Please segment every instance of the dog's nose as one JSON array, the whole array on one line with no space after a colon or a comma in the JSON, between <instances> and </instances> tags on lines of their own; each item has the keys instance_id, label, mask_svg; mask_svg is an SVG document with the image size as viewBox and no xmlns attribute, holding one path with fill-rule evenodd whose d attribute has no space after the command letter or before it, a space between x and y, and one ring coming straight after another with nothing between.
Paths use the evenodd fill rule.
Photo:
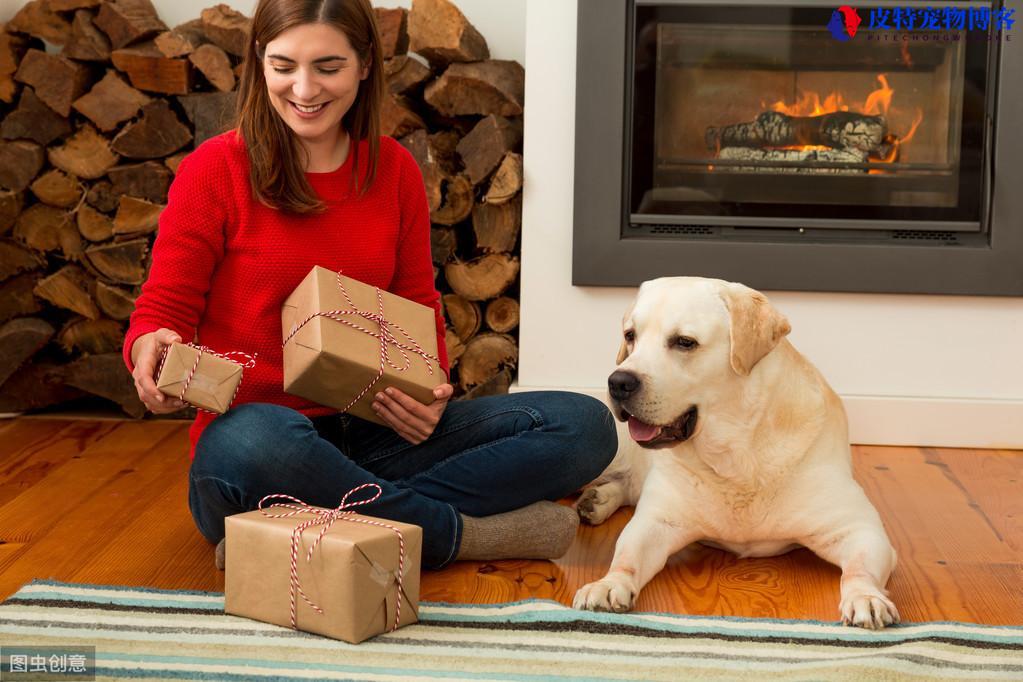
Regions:
<instances>
[{"instance_id":1,"label":"dog's nose","mask_svg":"<svg viewBox=\"0 0 1023 682\"><path fill-rule=\"evenodd\" d=\"M641 384L640 379L634 374L630 372L621 370L613 372L609 377L608 382L609 392L612 398L619 401L625 400L638 390Z\"/></svg>"}]
</instances>

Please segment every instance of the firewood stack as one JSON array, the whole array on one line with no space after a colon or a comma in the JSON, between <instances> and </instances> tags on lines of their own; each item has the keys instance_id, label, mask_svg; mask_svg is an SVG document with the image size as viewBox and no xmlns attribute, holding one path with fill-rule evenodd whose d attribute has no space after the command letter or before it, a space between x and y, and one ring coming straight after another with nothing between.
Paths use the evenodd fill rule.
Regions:
<instances>
[{"instance_id":1,"label":"firewood stack","mask_svg":"<svg viewBox=\"0 0 1023 682\"><path fill-rule=\"evenodd\" d=\"M119 354L128 320L148 271L151 247L170 183L181 159L199 144L233 125L236 87L250 20L224 4L205 9L199 18L171 29L161 21L149 0L31 0L0 31L0 412L15 412L56 405L87 396L101 396L135 417L145 413ZM412 9L377 9L389 92L383 107L384 133L399 139L421 165L431 211L433 259L448 323L447 344L457 394L463 398L506 392L517 362L517 286L522 174L521 154L524 72L519 63L490 59L486 41L449 0L413 0Z\"/></svg>"}]
</instances>

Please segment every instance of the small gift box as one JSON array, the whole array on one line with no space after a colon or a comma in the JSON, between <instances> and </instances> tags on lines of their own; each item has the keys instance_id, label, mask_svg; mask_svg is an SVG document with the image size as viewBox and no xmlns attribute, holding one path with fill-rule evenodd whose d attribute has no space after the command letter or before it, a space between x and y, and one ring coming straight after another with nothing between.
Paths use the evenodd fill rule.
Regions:
<instances>
[{"instance_id":1,"label":"small gift box","mask_svg":"<svg viewBox=\"0 0 1023 682\"><path fill-rule=\"evenodd\" d=\"M261 500L261 510L226 517L225 612L355 643L418 621L422 529L418 526L364 516L346 511L348 494L337 509L315 508L288 496L276 495L263 499L284 498L295 504L275 504L267 509Z\"/></svg>"},{"instance_id":2,"label":"small gift box","mask_svg":"<svg viewBox=\"0 0 1023 682\"><path fill-rule=\"evenodd\" d=\"M370 407L375 394L388 387L395 387L424 404L434 402L433 389L446 380L438 356L436 317L433 309L323 268L315 267L284 302L282 312L284 391L380 424L385 424Z\"/></svg>"},{"instance_id":3,"label":"small gift box","mask_svg":"<svg viewBox=\"0 0 1023 682\"><path fill-rule=\"evenodd\" d=\"M158 375L157 388L166 395L181 399L198 408L219 414L226 412L233 401L243 376L243 369L254 366L254 358L244 353L219 354L205 347L188 344L173 343L165 352ZM237 361L233 355L242 359Z\"/></svg>"}]
</instances>

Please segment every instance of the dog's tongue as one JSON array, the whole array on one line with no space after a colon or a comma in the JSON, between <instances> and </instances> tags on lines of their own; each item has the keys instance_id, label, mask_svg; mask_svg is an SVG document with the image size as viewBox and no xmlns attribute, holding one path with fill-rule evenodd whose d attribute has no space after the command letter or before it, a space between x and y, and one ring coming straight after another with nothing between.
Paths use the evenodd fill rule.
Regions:
<instances>
[{"instance_id":1,"label":"dog's tongue","mask_svg":"<svg viewBox=\"0 0 1023 682\"><path fill-rule=\"evenodd\" d=\"M631 437L638 442L645 442L651 440L661 433L662 427L651 425L639 420L633 416L629 416L628 423Z\"/></svg>"}]
</instances>

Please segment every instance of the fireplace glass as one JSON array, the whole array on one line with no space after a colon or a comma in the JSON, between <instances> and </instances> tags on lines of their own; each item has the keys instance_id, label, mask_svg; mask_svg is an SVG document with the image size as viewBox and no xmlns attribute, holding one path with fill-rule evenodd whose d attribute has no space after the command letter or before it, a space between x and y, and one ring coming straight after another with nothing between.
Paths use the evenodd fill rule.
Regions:
<instances>
[{"instance_id":1,"label":"fireplace glass","mask_svg":"<svg viewBox=\"0 0 1023 682\"><path fill-rule=\"evenodd\" d=\"M803 228L826 236L840 230L902 230L969 233L982 231L987 175L984 166L988 112L987 78L988 44L974 32L926 31L898 32L870 28L865 9L854 41L841 39L841 28L822 22L822 9L768 6L694 5L637 5L634 15L630 119L627 123L630 166L626 182L630 218L623 226L623 236L670 231L670 225L705 225L738 229Z\"/></svg>"}]
</instances>

